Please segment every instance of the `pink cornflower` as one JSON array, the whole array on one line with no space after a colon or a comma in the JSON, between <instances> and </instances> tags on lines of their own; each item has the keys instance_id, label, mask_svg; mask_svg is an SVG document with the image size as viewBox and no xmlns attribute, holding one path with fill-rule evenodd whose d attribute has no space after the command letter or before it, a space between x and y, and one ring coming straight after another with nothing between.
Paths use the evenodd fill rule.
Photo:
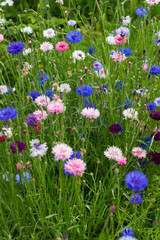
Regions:
<instances>
[{"instance_id":1,"label":"pink cornflower","mask_svg":"<svg viewBox=\"0 0 160 240\"><path fill-rule=\"evenodd\" d=\"M44 52L51 51L53 49L53 45L49 42L45 42L40 45L40 49Z\"/></svg>"},{"instance_id":2,"label":"pink cornflower","mask_svg":"<svg viewBox=\"0 0 160 240\"><path fill-rule=\"evenodd\" d=\"M139 158L145 158L146 156L146 151L143 149L139 147L134 147L132 150L132 155Z\"/></svg>"},{"instance_id":3,"label":"pink cornflower","mask_svg":"<svg viewBox=\"0 0 160 240\"><path fill-rule=\"evenodd\" d=\"M118 34L117 36L116 34L115 38L114 36L116 45L121 45L123 42L125 44L127 40L127 37L126 36L122 37L122 36Z\"/></svg>"},{"instance_id":4,"label":"pink cornflower","mask_svg":"<svg viewBox=\"0 0 160 240\"><path fill-rule=\"evenodd\" d=\"M146 72L148 71L148 65L146 64L144 64L142 70Z\"/></svg>"},{"instance_id":5,"label":"pink cornflower","mask_svg":"<svg viewBox=\"0 0 160 240\"><path fill-rule=\"evenodd\" d=\"M40 96L35 99L35 103L39 106L43 107L48 105L50 102L50 98L46 96Z\"/></svg>"},{"instance_id":6,"label":"pink cornflower","mask_svg":"<svg viewBox=\"0 0 160 240\"><path fill-rule=\"evenodd\" d=\"M92 119L92 118L95 119L99 117L100 115L100 111L99 113L98 109L90 108L84 108L81 113L81 114L87 118Z\"/></svg>"},{"instance_id":7,"label":"pink cornflower","mask_svg":"<svg viewBox=\"0 0 160 240\"><path fill-rule=\"evenodd\" d=\"M52 153L56 156L55 157L56 162L58 160L63 160L63 161L67 159L70 159L68 158L72 155L73 151L71 147L66 144L62 143L60 143L56 144L52 149Z\"/></svg>"},{"instance_id":8,"label":"pink cornflower","mask_svg":"<svg viewBox=\"0 0 160 240\"><path fill-rule=\"evenodd\" d=\"M64 110L64 104L59 102L52 102L54 101L50 102L50 104L48 104L47 108L48 112L53 113L54 113L58 114L63 112Z\"/></svg>"},{"instance_id":9,"label":"pink cornflower","mask_svg":"<svg viewBox=\"0 0 160 240\"><path fill-rule=\"evenodd\" d=\"M38 111L33 112L33 113L37 118L37 120L41 122L41 121L46 119L48 115L46 111L36 110Z\"/></svg>"},{"instance_id":10,"label":"pink cornflower","mask_svg":"<svg viewBox=\"0 0 160 240\"><path fill-rule=\"evenodd\" d=\"M113 146L109 147L108 148L105 152L104 150L104 154L108 159L112 160L116 160L116 161L122 158L123 155L121 149L117 147Z\"/></svg>"},{"instance_id":11,"label":"pink cornflower","mask_svg":"<svg viewBox=\"0 0 160 240\"><path fill-rule=\"evenodd\" d=\"M69 44L68 44L64 41L60 42L59 41L56 45L56 50L59 51L64 51L68 49L69 48Z\"/></svg>"},{"instance_id":12,"label":"pink cornflower","mask_svg":"<svg viewBox=\"0 0 160 240\"><path fill-rule=\"evenodd\" d=\"M121 165L125 165L127 163L126 158L127 157L122 156L121 158L116 161Z\"/></svg>"},{"instance_id":13,"label":"pink cornflower","mask_svg":"<svg viewBox=\"0 0 160 240\"><path fill-rule=\"evenodd\" d=\"M86 168L86 164L87 163L83 162L83 160L79 159L74 158L76 159L68 160L64 165L65 173L68 174L68 173L74 175L79 175L83 174Z\"/></svg>"},{"instance_id":14,"label":"pink cornflower","mask_svg":"<svg viewBox=\"0 0 160 240\"><path fill-rule=\"evenodd\" d=\"M146 0L146 4L147 3L151 6L153 6L155 4L159 4L160 2L160 0Z\"/></svg>"},{"instance_id":15,"label":"pink cornflower","mask_svg":"<svg viewBox=\"0 0 160 240\"><path fill-rule=\"evenodd\" d=\"M4 39L4 38L3 34L0 34L0 41L1 43Z\"/></svg>"},{"instance_id":16,"label":"pink cornflower","mask_svg":"<svg viewBox=\"0 0 160 240\"><path fill-rule=\"evenodd\" d=\"M126 59L126 58L125 54L121 55L123 54L114 52L112 55L112 60L113 58L115 62L120 62Z\"/></svg>"},{"instance_id":17,"label":"pink cornflower","mask_svg":"<svg viewBox=\"0 0 160 240\"><path fill-rule=\"evenodd\" d=\"M19 170L23 168L23 167L21 163L17 163L16 166L18 171L21 171Z\"/></svg>"}]
</instances>

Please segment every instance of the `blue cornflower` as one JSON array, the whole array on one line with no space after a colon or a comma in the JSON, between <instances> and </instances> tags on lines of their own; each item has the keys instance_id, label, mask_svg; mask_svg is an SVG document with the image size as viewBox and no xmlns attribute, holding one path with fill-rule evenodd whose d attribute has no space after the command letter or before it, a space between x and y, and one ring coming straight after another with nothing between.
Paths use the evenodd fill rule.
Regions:
<instances>
[{"instance_id":1,"label":"blue cornflower","mask_svg":"<svg viewBox=\"0 0 160 240\"><path fill-rule=\"evenodd\" d=\"M76 159L81 159L82 157L81 152L79 151L73 151L73 153L70 157L69 159L78 158Z\"/></svg>"},{"instance_id":2,"label":"blue cornflower","mask_svg":"<svg viewBox=\"0 0 160 240\"><path fill-rule=\"evenodd\" d=\"M125 109L128 109L129 107L131 108L135 105L132 104L132 100L126 99L125 100ZM121 104L120 102L119 109L120 111L122 109Z\"/></svg>"},{"instance_id":3,"label":"blue cornflower","mask_svg":"<svg viewBox=\"0 0 160 240\"><path fill-rule=\"evenodd\" d=\"M133 190L138 191L138 190L142 191L148 184L148 180L146 176L146 174L145 176L142 172L138 171L134 170L136 171L129 172L126 176L125 179L125 183L130 190Z\"/></svg>"},{"instance_id":4,"label":"blue cornflower","mask_svg":"<svg viewBox=\"0 0 160 240\"><path fill-rule=\"evenodd\" d=\"M96 48L91 46L89 48L89 54L90 54L94 53L95 55L96 51Z\"/></svg>"},{"instance_id":5,"label":"blue cornflower","mask_svg":"<svg viewBox=\"0 0 160 240\"><path fill-rule=\"evenodd\" d=\"M93 64L93 69L94 71L98 71L104 68L103 67L103 66L100 62L96 61L91 63Z\"/></svg>"},{"instance_id":6,"label":"blue cornflower","mask_svg":"<svg viewBox=\"0 0 160 240\"><path fill-rule=\"evenodd\" d=\"M66 39L67 41L73 43L73 44L81 42L82 38L82 34L80 32L76 31L71 31L67 34Z\"/></svg>"},{"instance_id":7,"label":"blue cornflower","mask_svg":"<svg viewBox=\"0 0 160 240\"><path fill-rule=\"evenodd\" d=\"M123 230L124 228L122 228L123 231L120 233L124 236L133 236L134 233L132 229L131 228L127 228L124 230Z\"/></svg>"},{"instance_id":8,"label":"blue cornflower","mask_svg":"<svg viewBox=\"0 0 160 240\"><path fill-rule=\"evenodd\" d=\"M48 96L51 100L54 95L54 91L51 90L53 89L46 89L46 92L45 90L44 95Z\"/></svg>"},{"instance_id":9,"label":"blue cornflower","mask_svg":"<svg viewBox=\"0 0 160 240\"><path fill-rule=\"evenodd\" d=\"M25 46L23 42L12 42L14 43L10 43L8 46L8 49L7 50L10 54L17 55L18 53L23 51L23 49Z\"/></svg>"},{"instance_id":10,"label":"blue cornflower","mask_svg":"<svg viewBox=\"0 0 160 240\"><path fill-rule=\"evenodd\" d=\"M130 202L138 204L141 204L142 202L142 198L141 194L135 193L130 197Z\"/></svg>"},{"instance_id":11,"label":"blue cornflower","mask_svg":"<svg viewBox=\"0 0 160 240\"><path fill-rule=\"evenodd\" d=\"M19 174L16 175L16 179L17 183L21 184L21 183L25 184L26 180L29 182L31 182L29 181L33 178L32 177L29 173L30 172L23 172L22 178Z\"/></svg>"},{"instance_id":12,"label":"blue cornflower","mask_svg":"<svg viewBox=\"0 0 160 240\"><path fill-rule=\"evenodd\" d=\"M160 37L157 38L159 39L155 39L154 42L156 42L157 46L160 46Z\"/></svg>"},{"instance_id":13,"label":"blue cornflower","mask_svg":"<svg viewBox=\"0 0 160 240\"><path fill-rule=\"evenodd\" d=\"M160 74L160 66L156 65L157 66L153 65L150 71L149 75L152 74L150 75L155 75Z\"/></svg>"},{"instance_id":14,"label":"blue cornflower","mask_svg":"<svg viewBox=\"0 0 160 240\"><path fill-rule=\"evenodd\" d=\"M122 36L124 36L130 34L130 32L129 28L125 27L121 27L117 29L116 30L116 34L118 34Z\"/></svg>"},{"instance_id":15,"label":"blue cornflower","mask_svg":"<svg viewBox=\"0 0 160 240\"><path fill-rule=\"evenodd\" d=\"M125 56L128 56L132 54L131 51L131 49L129 48L122 48L122 46L120 51L122 55L122 51L124 55L125 53Z\"/></svg>"},{"instance_id":16,"label":"blue cornflower","mask_svg":"<svg viewBox=\"0 0 160 240\"><path fill-rule=\"evenodd\" d=\"M27 95L31 97L32 97L33 101L38 97L40 96L40 93L37 91L32 91L27 94Z\"/></svg>"},{"instance_id":17,"label":"blue cornflower","mask_svg":"<svg viewBox=\"0 0 160 240\"><path fill-rule=\"evenodd\" d=\"M79 86L77 89L77 93L78 95L82 95L84 97L90 97L88 96L92 95L93 91L93 88L87 85L82 85L84 86Z\"/></svg>"},{"instance_id":18,"label":"blue cornflower","mask_svg":"<svg viewBox=\"0 0 160 240\"><path fill-rule=\"evenodd\" d=\"M139 15L141 17L146 17L148 13L148 10L144 7L138 7L140 8L136 9L136 15Z\"/></svg>"},{"instance_id":19,"label":"blue cornflower","mask_svg":"<svg viewBox=\"0 0 160 240\"><path fill-rule=\"evenodd\" d=\"M107 85L103 85L102 87L104 91L104 93L107 89Z\"/></svg>"},{"instance_id":20,"label":"blue cornflower","mask_svg":"<svg viewBox=\"0 0 160 240\"><path fill-rule=\"evenodd\" d=\"M30 114L26 116L27 122L28 127L29 126L33 126L33 128L38 121L37 117L35 116L37 115L31 114Z\"/></svg>"},{"instance_id":21,"label":"blue cornflower","mask_svg":"<svg viewBox=\"0 0 160 240\"><path fill-rule=\"evenodd\" d=\"M0 121L5 120L3 121L8 121L10 118L12 120L17 117L18 111L12 107L6 107L8 108L1 109L0 112Z\"/></svg>"},{"instance_id":22,"label":"blue cornflower","mask_svg":"<svg viewBox=\"0 0 160 240\"><path fill-rule=\"evenodd\" d=\"M7 86L8 90L9 91L5 94L7 94L11 93L12 90L11 90L10 86Z\"/></svg>"},{"instance_id":23,"label":"blue cornflower","mask_svg":"<svg viewBox=\"0 0 160 240\"><path fill-rule=\"evenodd\" d=\"M92 103L90 99L85 98L84 100L83 98L83 106L84 104L85 108L89 108L90 107L96 109L96 107L97 109L96 104Z\"/></svg>"},{"instance_id":24,"label":"blue cornflower","mask_svg":"<svg viewBox=\"0 0 160 240\"><path fill-rule=\"evenodd\" d=\"M37 79L38 83L41 83L41 85L45 84L43 83L49 80L51 78L45 73L43 74L39 74L37 75Z\"/></svg>"},{"instance_id":25,"label":"blue cornflower","mask_svg":"<svg viewBox=\"0 0 160 240\"><path fill-rule=\"evenodd\" d=\"M156 109L156 105L153 103L149 103L147 104L146 104L148 112L149 111L151 111Z\"/></svg>"},{"instance_id":26,"label":"blue cornflower","mask_svg":"<svg viewBox=\"0 0 160 240\"><path fill-rule=\"evenodd\" d=\"M160 107L160 96L158 99L157 97L154 101L155 105L159 107Z\"/></svg>"},{"instance_id":27,"label":"blue cornflower","mask_svg":"<svg viewBox=\"0 0 160 240\"><path fill-rule=\"evenodd\" d=\"M148 150L151 143L151 138L147 136L146 137L142 137L142 139L141 140L145 142L143 143L141 143L140 147L145 150ZM144 143L145 143L145 144L144 145ZM147 145L147 146L146 147L146 145Z\"/></svg>"},{"instance_id":28,"label":"blue cornflower","mask_svg":"<svg viewBox=\"0 0 160 240\"><path fill-rule=\"evenodd\" d=\"M138 166L140 165L141 168L145 168L148 163L146 159L142 158L140 159L138 159L138 161L139 165Z\"/></svg>"},{"instance_id":29,"label":"blue cornflower","mask_svg":"<svg viewBox=\"0 0 160 240\"><path fill-rule=\"evenodd\" d=\"M120 81L116 83L115 88L117 90L122 89L122 82Z\"/></svg>"}]
</instances>

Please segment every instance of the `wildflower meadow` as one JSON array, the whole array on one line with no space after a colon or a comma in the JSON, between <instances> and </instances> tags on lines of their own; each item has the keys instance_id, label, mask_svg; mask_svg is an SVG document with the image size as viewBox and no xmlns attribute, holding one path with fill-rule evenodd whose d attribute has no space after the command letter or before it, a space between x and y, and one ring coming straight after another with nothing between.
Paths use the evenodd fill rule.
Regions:
<instances>
[{"instance_id":1,"label":"wildflower meadow","mask_svg":"<svg viewBox=\"0 0 160 240\"><path fill-rule=\"evenodd\" d=\"M0 0L0 192L0 240L64 240L160 240L160 0L107 0L93 0L89 1L81 0L56 0L26 1Z\"/></svg>"}]
</instances>

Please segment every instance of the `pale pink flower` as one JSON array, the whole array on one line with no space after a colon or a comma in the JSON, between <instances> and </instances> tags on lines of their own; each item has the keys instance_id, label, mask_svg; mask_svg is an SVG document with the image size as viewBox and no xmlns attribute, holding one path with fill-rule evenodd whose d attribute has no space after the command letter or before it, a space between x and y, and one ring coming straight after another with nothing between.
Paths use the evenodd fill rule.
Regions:
<instances>
[{"instance_id":1,"label":"pale pink flower","mask_svg":"<svg viewBox=\"0 0 160 240\"><path fill-rule=\"evenodd\" d=\"M122 156L121 158L116 161L121 165L125 165L127 163L126 158L127 157Z\"/></svg>"},{"instance_id":2,"label":"pale pink flower","mask_svg":"<svg viewBox=\"0 0 160 240\"><path fill-rule=\"evenodd\" d=\"M48 115L46 111L42 110L44 111L38 110L32 113L37 117L37 120L41 122L41 121L46 119Z\"/></svg>"},{"instance_id":3,"label":"pale pink flower","mask_svg":"<svg viewBox=\"0 0 160 240\"><path fill-rule=\"evenodd\" d=\"M86 168L86 164L83 160L79 159L75 159L77 158L70 160L69 160L64 164L64 168L66 173L77 175L83 174Z\"/></svg>"},{"instance_id":4,"label":"pale pink flower","mask_svg":"<svg viewBox=\"0 0 160 240\"><path fill-rule=\"evenodd\" d=\"M121 149L117 147L113 146L109 147L108 148L104 153L104 154L108 159L112 160L116 160L117 162L117 160L122 158L123 155Z\"/></svg>"},{"instance_id":5,"label":"pale pink flower","mask_svg":"<svg viewBox=\"0 0 160 240\"><path fill-rule=\"evenodd\" d=\"M99 113L98 109L90 108L84 108L81 113L81 114L87 118L91 119L94 118L95 119L99 117L100 115L100 111Z\"/></svg>"},{"instance_id":6,"label":"pale pink flower","mask_svg":"<svg viewBox=\"0 0 160 240\"><path fill-rule=\"evenodd\" d=\"M116 45L121 45L123 42L125 44L127 40L127 37L126 36L122 37L122 36L118 34L118 35L115 36L115 41Z\"/></svg>"},{"instance_id":7,"label":"pale pink flower","mask_svg":"<svg viewBox=\"0 0 160 240\"><path fill-rule=\"evenodd\" d=\"M53 50L53 45L49 42L45 42L40 45L40 49L44 52L45 52Z\"/></svg>"},{"instance_id":8,"label":"pale pink flower","mask_svg":"<svg viewBox=\"0 0 160 240\"><path fill-rule=\"evenodd\" d=\"M146 0L146 4L147 3L151 6L153 6L155 4L159 4L160 2L160 0Z\"/></svg>"},{"instance_id":9,"label":"pale pink flower","mask_svg":"<svg viewBox=\"0 0 160 240\"><path fill-rule=\"evenodd\" d=\"M112 55L112 60L113 58L115 62L120 62L126 59L126 58L125 54L121 55L123 54L114 52Z\"/></svg>"},{"instance_id":10,"label":"pale pink flower","mask_svg":"<svg viewBox=\"0 0 160 240\"><path fill-rule=\"evenodd\" d=\"M143 149L139 147L134 147L132 150L132 155L139 158L145 158L146 156L146 151Z\"/></svg>"},{"instance_id":11,"label":"pale pink flower","mask_svg":"<svg viewBox=\"0 0 160 240\"><path fill-rule=\"evenodd\" d=\"M71 147L66 144L62 143L60 143L56 144L52 149L52 152L55 156L55 160L63 160L63 161L67 159L70 159L68 158L72 155L73 151Z\"/></svg>"},{"instance_id":12,"label":"pale pink flower","mask_svg":"<svg viewBox=\"0 0 160 240\"><path fill-rule=\"evenodd\" d=\"M54 113L58 114L63 112L64 110L64 104L60 102L52 102L54 101L50 102L50 104L48 104L47 108L48 112L53 113Z\"/></svg>"},{"instance_id":13,"label":"pale pink flower","mask_svg":"<svg viewBox=\"0 0 160 240\"><path fill-rule=\"evenodd\" d=\"M146 72L148 71L148 65L146 64L144 64L142 70Z\"/></svg>"},{"instance_id":14,"label":"pale pink flower","mask_svg":"<svg viewBox=\"0 0 160 240\"><path fill-rule=\"evenodd\" d=\"M46 96L42 95L44 96L40 96L35 99L35 103L39 106L43 107L47 106L50 102L50 98Z\"/></svg>"},{"instance_id":15,"label":"pale pink flower","mask_svg":"<svg viewBox=\"0 0 160 240\"><path fill-rule=\"evenodd\" d=\"M4 39L4 38L3 34L0 34L0 41L1 43Z\"/></svg>"},{"instance_id":16,"label":"pale pink flower","mask_svg":"<svg viewBox=\"0 0 160 240\"><path fill-rule=\"evenodd\" d=\"M68 44L64 41L60 42L59 41L56 45L56 50L59 51L64 51L68 49L69 48L69 44Z\"/></svg>"}]
</instances>

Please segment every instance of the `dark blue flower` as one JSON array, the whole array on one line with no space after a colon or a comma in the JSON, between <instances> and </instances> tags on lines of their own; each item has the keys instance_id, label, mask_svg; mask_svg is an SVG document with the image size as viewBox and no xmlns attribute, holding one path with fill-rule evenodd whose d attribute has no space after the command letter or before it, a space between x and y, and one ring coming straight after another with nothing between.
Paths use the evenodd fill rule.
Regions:
<instances>
[{"instance_id":1,"label":"dark blue flower","mask_svg":"<svg viewBox=\"0 0 160 240\"><path fill-rule=\"evenodd\" d=\"M64 162L63 166L64 170L64 174L68 175L72 175L72 177L76 176L74 174L70 174L66 169L65 171L65 165L68 163Z\"/></svg>"},{"instance_id":2,"label":"dark blue flower","mask_svg":"<svg viewBox=\"0 0 160 240\"><path fill-rule=\"evenodd\" d=\"M141 140L145 142L143 143L141 143L140 147L145 150L148 150L151 143L151 138L147 136L146 137L142 137L142 139ZM145 143L145 144L144 145L144 143Z\"/></svg>"},{"instance_id":3,"label":"dark blue flower","mask_svg":"<svg viewBox=\"0 0 160 240\"><path fill-rule=\"evenodd\" d=\"M12 120L17 117L18 111L12 107L6 107L8 108L1 109L0 112L0 121L5 120L3 121L8 121L10 118Z\"/></svg>"},{"instance_id":4,"label":"dark blue flower","mask_svg":"<svg viewBox=\"0 0 160 240\"><path fill-rule=\"evenodd\" d=\"M133 190L138 191L138 190L142 191L148 184L148 180L146 176L146 174L145 176L142 172L138 171L134 170L136 171L129 172L126 176L125 179L125 183L130 190Z\"/></svg>"},{"instance_id":5,"label":"dark blue flower","mask_svg":"<svg viewBox=\"0 0 160 240\"><path fill-rule=\"evenodd\" d=\"M38 121L37 118L34 114L30 114L26 116L27 122L28 127L29 126L33 126L33 128Z\"/></svg>"},{"instance_id":6,"label":"dark blue flower","mask_svg":"<svg viewBox=\"0 0 160 240\"><path fill-rule=\"evenodd\" d=\"M141 194L135 193L130 197L130 201L131 203L140 204L142 203L142 198Z\"/></svg>"},{"instance_id":7,"label":"dark blue flower","mask_svg":"<svg viewBox=\"0 0 160 240\"><path fill-rule=\"evenodd\" d=\"M160 66L156 65L153 65L151 68L149 75L152 74L150 75L155 75L160 74Z\"/></svg>"},{"instance_id":8,"label":"dark blue flower","mask_svg":"<svg viewBox=\"0 0 160 240\"><path fill-rule=\"evenodd\" d=\"M82 85L84 86L79 86L77 89L77 93L78 95L82 95L84 97L90 97L88 96L92 95L93 91L93 88L87 85Z\"/></svg>"},{"instance_id":9,"label":"dark blue flower","mask_svg":"<svg viewBox=\"0 0 160 240\"><path fill-rule=\"evenodd\" d=\"M94 71L98 71L104 68L103 67L103 66L100 62L96 61L94 62L92 62L93 68Z\"/></svg>"},{"instance_id":10,"label":"dark blue flower","mask_svg":"<svg viewBox=\"0 0 160 240\"><path fill-rule=\"evenodd\" d=\"M40 93L37 91L32 91L26 95L28 95L28 96L32 97L33 101L38 97L40 96Z\"/></svg>"},{"instance_id":11,"label":"dark blue flower","mask_svg":"<svg viewBox=\"0 0 160 240\"><path fill-rule=\"evenodd\" d=\"M92 103L90 99L85 98L84 100L83 98L83 106L84 104L85 108L89 108L90 107L96 109L96 107L97 109L96 104Z\"/></svg>"},{"instance_id":12,"label":"dark blue flower","mask_svg":"<svg viewBox=\"0 0 160 240\"><path fill-rule=\"evenodd\" d=\"M123 231L120 233L124 236L133 236L134 233L132 229L131 228L127 228L124 230L123 230L124 228L122 228Z\"/></svg>"},{"instance_id":13,"label":"dark blue flower","mask_svg":"<svg viewBox=\"0 0 160 240\"><path fill-rule=\"evenodd\" d=\"M49 80L50 78L46 73L42 74L41 73L37 75L37 80L39 84L40 82L42 86L44 83L45 82Z\"/></svg>"},{"instance_id":14,"label":"dark blue flower","mask_svg":"<svg viewBox=\"0 0 160 240\"><path fill-rule=\"evenodd\" d=\"M73 153L70 157L69 159L78 158L76 159L81 159L82 157L81 152L79 151L73 151Z\"/></svg>"},{"instance_id":15,"label":"dark blue flower","mask_svg":"<svg viewBox=\"0 0 160 240\"><path fill-rule=\"evenodd\" d=\"M142 158L143 159L138 159L138 164L139 162L138 167L140 165L141 168L145 168L148 163L146 159Z\"/></svg>"},{"instance_id":16,"label":"dark blue flower","mask_svg":"<svg viewBox=\"0 0 160 240\"><path fill-rule=\"evenodd\" d=\"M25 184L27 180L29 183L32 178L32 176L28 173L30 172L23 172L22 176L21 177L18 173L16 176L16 179L17 183L21 184L21 183Z\"/></svg>"},{"instance_id":17,"label":"dark blue flower","mask_svg":"<svg viewBox=\"0 0 160 240\"><path fill-rule=\"evenodd\" d=\"M115 88L117 90L122 89L122 82L120 81L116 83Z\"/></svg>"},{"instance_id":18,"label":"dark blue flower","mask_svg":"<svg viewBox=\"0 0 160 240\"><path fill-rule=\"evenodd\" d=\"M144 7L138 7L140 8L136 9L136 14L140 16L141 17L146 17L148 13L148 10Z\"/></svg>"},{"instance_id":19,"label":"dark blue flower","mask_svg":"<svg viewBox=\"0 0 160 240\"><path fill-rule=\"evenodd\" d=\"M14 43L10 43L8 46L8 49L7 50L10 54L17 55L18 53L23 51L23 49L25 46L23 42L12 42Z\"/></svg>"},{"instance_id":20,"label":"dark blue flower","mask_svg":"<svg viewBox=\"0 0 160 240\"><path fill-rule=\"evenodd\" d=\"M146 104L148 112L149 111L151 111L156 109L156 105L153 103L149 103L147 104Z\"/></svg>"},{"instance_id":21,"label":"dark blue flower","mask_svg":"<svg viewBox=\"0 0 160 240\"><path fill-rule=\"evenodd\" d=\"M95 55L96 51L96 48L91 46L89 48L89 54L90 54L94 53Z\"/></svg>"},{"instance_id":22,"label":"dark blue flower","mask_svg":"<svg viewBox=\"0 0 160 240\"><path fill-rule=\"evenodd\" d=\"M67 34L66 39L67 41L73 43L73 44L81 42L82 38L82 34L80 32L76 31L71 31Z\"/></svg>"},{"instance_id":23,"label":"dark blue flower","mask_svg":"<svg viewBox=\"0 0 160 240\"><path fill-rule=\"evenodd\" d=\"M46 92L45 90L44 95L48 96L51 100L54 95L54 91L51 90L53 89L46 89Z\"/></svg>"},{"instance_id":24,"label":"dark blue flower","mask_svg":"<svg viewBox=\"0 0 160 240\"><path fill-rule=\"evenodd\" d=\"M132 104L132 100L126 99L125 100L125 109L128 109L129 107L131 108L135 105ZM119 108L121 111L122 107L121 104L120 102Z\"/></svg>"},{"instance_id":25,"label":"dark blue flower","mask_svg":"<svg viewBox=\"0 0 160 240\"><path fill-rule=\"evenodd\" d=\"M132 54L131 52L131 49L129 48L121 48L120 53L121 51L121 55L123 51L123 55L124 53L127 57L128 56Z\"/></svg>"}]
</instances>

